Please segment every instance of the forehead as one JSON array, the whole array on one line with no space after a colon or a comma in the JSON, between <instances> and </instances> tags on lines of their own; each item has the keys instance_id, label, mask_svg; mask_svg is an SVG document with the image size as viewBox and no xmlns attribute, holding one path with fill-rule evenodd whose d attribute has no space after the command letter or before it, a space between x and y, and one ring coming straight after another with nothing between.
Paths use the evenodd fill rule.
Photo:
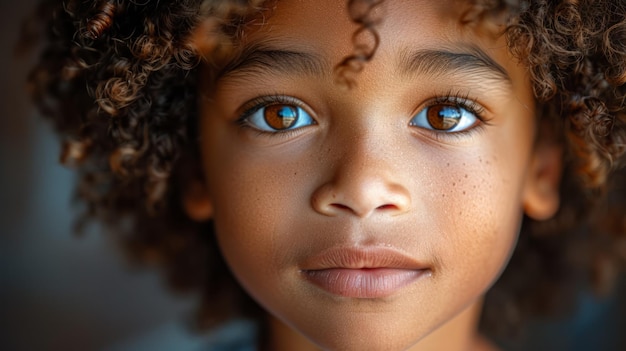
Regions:
<instances>
[{"instance_id":1,"label":"forehead","mask_svg":"<svg viewBox=\"0 0 626 351\"><path fill-rule=\"evenodd\" d=\"M451 52L480 51L485 53L484 58L491 58L506 66L506 70L515 69L502 34L504 27L503 16L496 16L486 11L482 12L485 6L476 5L474 1L445 0L441 1L399 0L373 1L378 5L368 5L368 1L354 1L353 5L349 5L345 2L333 0L279 0L272 3L267 10L247 27L240 47L244 50L252 45L266 45L301 52L314 52L326 59L328 65L333 66L361 46L367 51L376 46L374 64L399 65L397 61L419 49L444 49ZM360 16L374 23L364 24L350 19Z\"/></svg>"},{"instance_id":2,"label":"forehead","mask_svg":"<svg viewBox=\"0 0 626 351\"><path fill-rule=\"evenodd\" d=\"M415 72L428 73L428 77L436 79L439 72L465 71L464 81L479 79L485 84L496 87L490 83L513 83L515 90L526 88L528 81L525 71L510 54L503 35L504 25L503 17L487 11L482 12L483 6L469 4L477 2L448 0L438 1L402 0L386 0L368 9L368 5L350 7L346 2L333 0L280 0L273 3L245 29L239 51L222 72L228 74L242 63L249 68L281 73L290 72L295 60L300 71L308 71L318 76L320 71L329 78L335 66L363 45L365 51L375 52L373 59L367 63L366 69L358 75L358 80L377 80L381 77L370 77L369 72L381 72L405 80L415 76L406 75L407 69ZM364 14L366 21L374 21L372 26L363 26L350 18ZM288 57L277 55L286 51L298 54Z\"/></svg>"},{"instance_id":3,"label":"forehead","mask_svg":"<svg viewBox=\"0 0 626 351\"><path fill-rule=\"evenodd\" d=\"M353 1L349 2L332 0L279 0L271 2L269 9L248 28L248 40L253 40L268 36L275 36L287 39L307 39L307 45L318 45L322 48L332 46L340 47L342 39L344 44L352 42L352 34L361 26L349 18L361 17L368 21L373 21L377 32L381 37L383 45L405 44L416 38L423 40L444 38L452 42L467 37L487 39L494 39L498 33L498 24L493 16L480 16L480 11L485 6L475 5L476 1L454 0L443 0L439 1L421 0Z\"/></svg>"}]
</instances>

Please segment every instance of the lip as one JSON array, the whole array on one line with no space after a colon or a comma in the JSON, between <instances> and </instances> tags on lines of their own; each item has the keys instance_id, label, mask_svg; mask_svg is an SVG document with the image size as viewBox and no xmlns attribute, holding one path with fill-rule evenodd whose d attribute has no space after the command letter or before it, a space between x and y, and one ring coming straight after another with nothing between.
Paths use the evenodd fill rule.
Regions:
<instances>
[{"instance_id":1,"label":"lip","mask_svg":"<svg viewBox=\"0 0 626 351\"><path fill-rule=\"evenodd\" d=\"M306 280L334 295L345 297L370 299L387 297L399 292L403 288L412 283L422 276L430 271L428 266L397 250L385 247L353 248L337 247L326 250L307 259L302 266L301 272Z\"/></svg>"}]
</instances>

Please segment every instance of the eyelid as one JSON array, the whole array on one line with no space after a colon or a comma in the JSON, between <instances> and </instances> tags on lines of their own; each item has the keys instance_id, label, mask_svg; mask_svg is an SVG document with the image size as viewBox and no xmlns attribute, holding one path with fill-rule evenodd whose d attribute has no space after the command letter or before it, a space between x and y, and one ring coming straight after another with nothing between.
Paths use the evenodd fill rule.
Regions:
<instances>
[{"instance_id":1,"label":"eyelid","mask_svg":"<svg viewBox=\"0 0 626 351\"><path fill-rule=\"evenodd\" d=\"M271 105L278 104L283 104L294 105L298 107L305 108L305 105L298 99L287 95L281 94L272 94L270 95L265 95L256 97L244 103L238 110L239 120L244 120L248 117L253 113L257 111L261 108Z\"/></svg>"},{"instance_id":2,"label":"eyelid","mask_svg":"<svg viewBox=\"0 0 626 351\"><path fill-rule=\"evenodd\" d=\"M477 99L470 98L468 94L452 93L440 95L426 102L420 111L424 108L430 107L441 104L443 105L458 106L463 108L472 113L482 122L487 122L484 116L486 108L477 102L476 101Z\"/></svg>"}]
</instances>

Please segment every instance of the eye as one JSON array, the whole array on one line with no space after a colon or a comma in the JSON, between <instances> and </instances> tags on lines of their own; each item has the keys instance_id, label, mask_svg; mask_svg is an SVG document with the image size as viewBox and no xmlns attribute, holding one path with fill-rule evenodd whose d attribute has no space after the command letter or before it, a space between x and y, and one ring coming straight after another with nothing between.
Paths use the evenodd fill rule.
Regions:
<instances>
[{"instance_id":1,"label":"eye","mask_svg":"<svg viewBox=\"0 0 626 351\"><path fill-rule=\"evenodd\" d=\"M315 120L302 108L291 104L279 103L274 103L256 109L245 118L246 123L253 128L263 131L270 132L277 132L296 129L310 125L316 124Z\"/></svg>"},{"instance_id":2,"label":"eye","mask_svg":"<svg viewBox=\"0 0 626 351\"><path fill-rule=\"evenodd\" d=\"M453 133L454 132L461 132L474 126L480 119L476 114L461 106L446 104L434 104L423 109L411 119L409 125L428 129L436 131Z\"/></svg>"}]
</instances>

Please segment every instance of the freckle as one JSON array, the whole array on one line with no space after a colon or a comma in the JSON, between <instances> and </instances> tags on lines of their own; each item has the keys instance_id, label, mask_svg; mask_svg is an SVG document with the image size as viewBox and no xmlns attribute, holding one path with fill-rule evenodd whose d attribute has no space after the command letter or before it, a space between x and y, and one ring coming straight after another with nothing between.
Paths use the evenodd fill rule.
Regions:
<instances>
[{"instance_id":1,"label":"freckle","mask_svg":"<svg viewBox=\"0 0 626 351\"><path fill-rule=\"evenodd\" d=\"M468 174L465 174L464 177L465 178L467 179L468 178Z\"/></svg>"},{"instance_id":2,"label":"freckle","mask_svg":"<svg viewBox=\"0 0 626 351\"><path fill-rule=\"evenodd\" d=\"M452 185L455 186L456 184L454 181Z\"/></svg>"},{"instance_id":3,"label":"freckle","mask_svg":"<svg viewBox=\"0 0 626 351\"><path fill-rule=\"evenodd\" d=\"M466 195L466 191L463 191L463 195Z\"/></svg>"},{"instance_id":4,"label":"freckle","mask_svg":"<svg viewBox=\"0 0 626 351\"><path fill-rule=\"evenodd\" d=\"M450 163L447 163L448 168L450 165Z\"/></svg>"}]
</instances>

